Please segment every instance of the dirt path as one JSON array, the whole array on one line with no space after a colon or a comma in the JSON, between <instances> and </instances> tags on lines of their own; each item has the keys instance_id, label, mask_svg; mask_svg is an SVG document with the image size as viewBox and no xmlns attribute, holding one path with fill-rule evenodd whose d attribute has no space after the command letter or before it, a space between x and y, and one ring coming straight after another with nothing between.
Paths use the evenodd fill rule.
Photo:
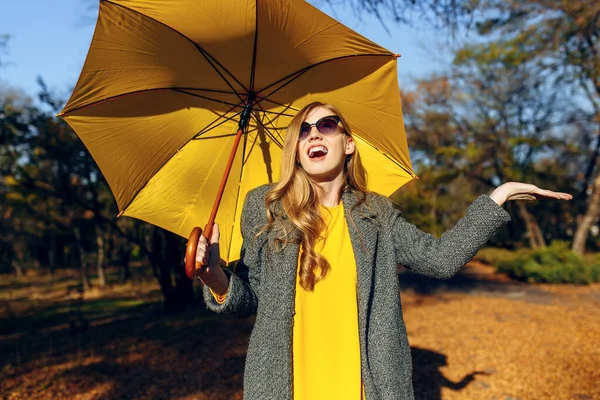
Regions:
<instances>
[{"instance_id":1,"label":"dirt path","mask_svg":"<svg viewBox=\"0 0 600 400\"><path fill-rule=\"evenodd\" d=\"M178 315L165 315L160 310L160 298L155 283L92 294L84 299L86 325L72 324L74 298L65 293L64 287L42 281L31 284L1 285L0 299L6 304L0 323L0 399L217 399L240 399L245 351L253 321L213 315L198 308ZM535 286L516 283L481 264L471 263L460 275L448 281L434 281L405 273L401 275L403 308L413 355L416 399L499 399L600 399L600 286Z\"/></svg>"},{"instance_id":2,"label":"dirt path","mask_svg":"<svg viewBox=\"0 0 600 400\"><path fill-rule=\"evenodd\" d=\"M415 388L418 399L600 399L600 286L573 286L530 285L513 282L505 276L493 274L493 268L473 262L458 276L448 281L432 281L408 274L401 275L404 289L403 304L413 357Z\"/></svg>"}]
</instances>

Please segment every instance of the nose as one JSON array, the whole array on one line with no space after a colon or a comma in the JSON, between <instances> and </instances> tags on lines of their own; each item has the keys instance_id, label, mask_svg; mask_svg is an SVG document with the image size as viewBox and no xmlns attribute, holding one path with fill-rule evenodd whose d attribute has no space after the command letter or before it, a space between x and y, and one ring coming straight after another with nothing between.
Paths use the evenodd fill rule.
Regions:
<instances>
[{"instance_id":1,"label":"nose","mask_svg":"<svg viewBox=\"0 0 600 400\"><path fill-rule=\"evenodd\" d=\"M308 140L310 140L318 138L322 138L322 135L318 130L315 124L311 125L308 137Z\"/></svg>"}]
</instances>

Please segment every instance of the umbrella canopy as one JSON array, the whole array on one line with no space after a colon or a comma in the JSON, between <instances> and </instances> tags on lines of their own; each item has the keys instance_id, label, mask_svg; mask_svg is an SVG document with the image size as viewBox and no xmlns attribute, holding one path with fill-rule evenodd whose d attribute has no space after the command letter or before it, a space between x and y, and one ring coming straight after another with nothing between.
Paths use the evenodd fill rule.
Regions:
<instances>
[{"instance_id":1,"label":"umbrella canopy","mask_svg":"<svg viewBox=\"0 0 600 400\"><path fill-rule=\"evenodd\" d=\"M96 161L112 190L122 215L135 217L187 237L193 228L207 221L236 136L242 111L250 111L249 120L231 166L231 170L216 217L221 229L221 256L227 262L238 258L241 245L239 222L243 199L249 190L261 184L278 181L282 146L286 127L299 109L314 101L334 104L347 117L368 175L368 189L388 195L414 177L406 143L397 78L396 55L361 36L303 1L243 0L234 1L194 0L101 0L98 21L86 61L72 96L60 114L80 137Z\"/></svg>"}]
</instances>

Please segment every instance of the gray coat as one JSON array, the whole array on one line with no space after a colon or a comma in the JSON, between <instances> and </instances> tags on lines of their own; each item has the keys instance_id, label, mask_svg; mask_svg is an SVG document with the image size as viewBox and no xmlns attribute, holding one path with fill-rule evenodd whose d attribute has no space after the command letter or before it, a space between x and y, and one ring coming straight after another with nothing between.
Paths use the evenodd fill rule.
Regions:
<instances>
[{"instance_id":1,"label":"gray coat","mask_svg":"<svg viewBox=\"0 0 600 400\"><path fill-rule=\"evenodd\" d=\"M367 400L414 399L411 377L411 356L401 307L397 266L402 265L418 273L437 278L449 278L458 272L492 236L494 232L510 220L509 214L489 197L484 195L475 200L462 219L439 239L423 232L405 221L387 198L376 194L368 194L366 203L354 208L356 196L349 192L341 196L356 261L359 310L359 328L362 376ZM270 231L262 234L255 239L255 235L266 223L265 195L271 186L262 186L248 193L242 213L241 228L244 241L240 263L248 268L248 276L232 274L225 304L217 304L205 286L204 298L208 307L215 312L237 313L243 316L256 313L256 320L250 339L246 360L244 382L244 398L250 400L274 399L291 400L293 396L292 341L295 288L299 246L294 244L287 245L283 250L276 250L267 243L273 243L274 233Z\"/></svg>"}]
</instances>

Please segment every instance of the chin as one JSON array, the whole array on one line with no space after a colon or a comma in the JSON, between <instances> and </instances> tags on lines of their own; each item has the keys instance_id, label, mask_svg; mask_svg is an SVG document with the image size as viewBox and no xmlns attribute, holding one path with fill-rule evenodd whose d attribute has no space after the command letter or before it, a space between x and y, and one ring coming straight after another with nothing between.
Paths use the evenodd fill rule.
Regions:
<instances>
[{"instance_id":1,"label":"chin","mask_svg":"<svg viewBox=\"0 0 600 400\"><path fill-rule=\"evenodd\" d=\"M329 170L330 171L315 170L313 169L312 171L308 170L305 170L310 179L314 181L315 182L327 182L335 180L340 174L340 173Z\"/></svg>"},{"instance_id":2,"label":"chin","mask_svg":"<svg viewBox=\"0 0 600 400\"><path fill-rule=\"evenodd\" d=\"M301 164L303 169L312 180L316 182L323 182L332 181L339 177L339 175L343 174L343 163L339 164L330 162L333 160L323 160L319 162L315 162L310 160L303 162L305 160L301 160Z\"/></svg>"}]
</instances>

